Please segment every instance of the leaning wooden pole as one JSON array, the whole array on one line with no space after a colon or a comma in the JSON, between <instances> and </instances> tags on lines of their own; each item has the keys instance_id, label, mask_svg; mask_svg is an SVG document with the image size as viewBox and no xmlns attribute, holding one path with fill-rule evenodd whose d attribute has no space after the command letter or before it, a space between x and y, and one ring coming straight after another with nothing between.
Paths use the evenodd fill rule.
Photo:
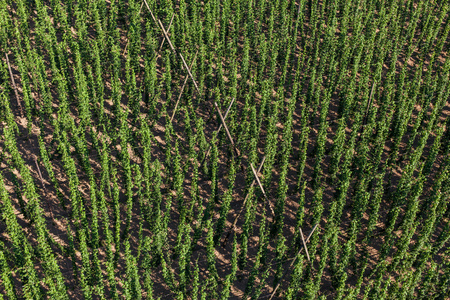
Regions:
<instances>
[{"instance_id":1,"label":"leaning wooden pole","mask_svg":"<svg viewBox=\"0 0 450 300\"><path fill-rule=\"evenodd\" d=\"M358 144L362 137L363 132L364 128L365 125L367 124L368 114L369 111L371 106L373 94L375 86L375 81L372 86L371 91L367 105L364 117L363 118L363 122L362 124L363 126L361 126L358 138L356 142L356 144Z\"/></svg>"},{"instance_id":2,"label":"leaning wooden pole","mask_svg":"<svg viewBox=\"0 0 450 300\"><path fill-rule=\"evenodd\" d=\"M252 163L250 163L251 168L253 172L257 182L265 198L265 199L268 203L271 210L272 215L275 216L275 214L274 210L262 185L262 184L259 179L258 174L254 168Z\"/></svg>"},{"instance_id":3,"label":"leaning wooden pole","mask_svg":"<svg viewBox=\"0 0 450 300\"><path fill-rule=\"evenodd\" d=\"M146 5L150 13L152 18L157 25L158 23L155 17L152 12L152 11L149 6L146 0L144 0L144 2Z\"/></svg>"},{"instance_id":4,"label":"leaning wooden pole","mask_svg":"<svg viewBox=\"0 0 450 300\"><path fill-rule=\"evenodd\" d=\"M240 153L235 144L233 140L226 124L223 116L217 103L218 102L214 102L216 108L219 114L219 116L223 125L224 129L225 128L228 138L230 141L237 156L239 157L240 155Z\"/></svg>"},{"instance_id":5,"label":"leaning wooden pole","mask_svg":"<svg viewBox=\"0 0 450 300\"><path fill-rule=\"evenodd\" d=\"M250 194L248 192L244 200L241 208L228 232L225 238L222 243L223 248L224 247L226 242L228 239L231 233L231 232L235 231L237 222L242 212L245 207L247 201ZM265 161L266 157L264 156L258 168L258 173L260 172L262 168ZM252 183L250 184L250 188L251 188L255 185L256 181L256 179L253 179Z\"/></svg>"},{"instance_id":6,"label":"leaning wooden pole","mask_svg":"<svg viewBox=\"0 0 450 300\"><path fill-rule=\"evenodd\" d=\"M164 35L163 38L163 39L160 46L158 50L158 52L160 52L164 44L166 38L165 37ZM174 14L173 14L167 30L168 31L170 31L171 26L174 18ZM129 42L128 40L123 53L124 55L126 52L127 47L129 43ZM144 4L144 2L142 2L139 13L140 15L143 6Z\"/></svg>"},{"instance_id":7,"label":"leaning wooden pole","mask_svg":"<svg viewBox=\"0 0 450 300\"><path fill-rule=\"evenodd\" d=\"M300 230L300 232L303 244L304 247L307 255L308 261L310 261L310 258L308 250L306 244L303 233L301 228L299 228Z\"/></svg>"},{"instance_id":8,"label":"leaning wooden pole","mask_svg":"<svg viewBox=\"0 0 450 300\"><path fill-rule=\"evenodd\" d=\"M200 91L196 82L185 60L182 54L178 52L178 54L182 60L183 64L192 80L196 88L198 93L200 94ZM167 32L166 31L160 20L158 20L158 21L163 32L171 48L176 54L177 52L172 44Z\"/></svg>"},{"instance_id":9,"label":"leaning wooden pole","mask_svg":"<svg viewBox=\"0 0 450 300\"><path fill-rule=\"evenodd\" d=\"M277 284L272 293L269 299L270 300L273 298L276 293L276 292L281 284L281 281L282 279L292 267L294 264L300 253L303 248L301 247L294 258L289 266L279 280L278 284ZM307 243L316 229L318 225L319 224L316 224L308 236L305 241L305 245Z\"/></svg>"},{"instance_id":10,"label":"leaning wooden pole","mask_svg":"<svg viewBox=\"0 0 450 300\"><path fill-rule=\"evenodd\" d=\"M372 86L371 92L369 98L369 99L366 110L363 124L365 125L367 122L368 113L371 106L373 95L374 90L375 86L375 81Z\"/></svg>"},{"instance_id":11,"label":"leaning wooden pole","mask_svg":"<svg viewBox=\"0 0 450 300\"><path fill-rule=\"evenodd\" d=\"M8 68L12 83L16 98L17 104L19 108L21 116L22 118L23 116L23 112L22 107L20 103L19 96L17 88L13 75L9 60L8 55L9 54L5 53L7 65L8 65Z\"/></svg>"},{"instance_id":12,"label":"leaning wooden pole","mask_svg":"<svg viewBox=\"0 0 450 300\"><path fill-rule=\"evenodd\" d=\"M183 83L182 87L178 96L177 102L176 103L171 117L170 122L172 122L174 117L180 100L183 92L188 80L189 76L186 76ZM191 69L196 59L198 53L198 49L191 63L190 67Z\"/></svg>"},{"instance_id":13,"label":"leaning wooden pole","mask_svg":"<svg viewBox=\"0 0 450 300\"><path fill-rule=\"evenodd\" d=\"M226 119L231 108L234 102L235 98L233 98L226 111L224 117L224 119ZM204 162L208 156L211 150L212 146L213 145L210 145L201 163L200 162L200 166L203 165ZM216 131L218 133L222 129L223 125L222 123L221 123Z\"/></svg>"},{"instance_id":14,"label":"leaning wooden pole","mask_svg":"<svg viewBox=\"0 0 450 300\"><path fill-rule=\"evenodd\" d=\"M173 14L167 30L167 31L171 31L170 30L174 17L175 14ZM160 46L158 50L158 52L160 52L163 46L166 39L165 38L164 36Z\"/></svg>"},{"instance_id":15,"label":"leaning wooden pole","mask_svg":"<svg viewBox=\"0 0 450 300\"><path fill-rule=\"evenodd\" d=\"M174 53L179 55L189 75L193 81L194 85L195 86L198 93L200 94L200 91L196 82L184 58L182 54L177 52L172 43L168 35L168 34L160 20L155 17L148 4L146 0L143 1L146 5L150 13L152 18L156 24L158 24L163 32L165 38L168 42L171 49Z\"/></svg>"}]
</instances>

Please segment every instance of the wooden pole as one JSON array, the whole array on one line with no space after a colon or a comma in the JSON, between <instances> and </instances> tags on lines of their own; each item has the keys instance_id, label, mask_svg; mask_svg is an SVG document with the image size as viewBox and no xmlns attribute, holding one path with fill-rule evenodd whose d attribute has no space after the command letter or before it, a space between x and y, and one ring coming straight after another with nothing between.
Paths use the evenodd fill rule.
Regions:
<instances>
[{"instance_id":1,"label":"wooden pole","mask_svg":"<svg viewBox=\"0 0 450 300\"><path fill-rule=\"evenodd\" d=\"M144 2L146 5L150 13L152 18L154 21L154 22L158 24L158 23L149 6L146 0L144 0Z\"/></svg>"},{"instance_id":2,"label":"wooden pole","mask_svg":"<svg viewBox=\"0 0 450 300\"><path fill-rule=\"evenodd\" d=\"M306 239L305 242L306 244L309 241L312 235L316 229L318 225L317 223L313 228L312 230ZM300 253L303 248L300 248L296 256L297 257ZM291 262L290 267L292 267L294 263L296 258L292 261L294 262Z\"/></svg>"},{"instance_id":3,"label":"wooden pole","mask_svg":"<svg viewBox=\"0 0 450 300\"><path fill-rule=\"evenodd\" d=\"M186 84L187 84L187 80L189 77L190 76L186 76L184 80L184 82L181 89L175 106L171 117L170 122L172 122L175 115L176 111L177 108L183 92ZM190 67L191 69L196 59L198 53L198 49L191 63Z\"/></svg>"},{"instance_id":4,"label":"wooden pole","mask_svg":"<svg viewBox=\"0 0 450 300\"><path fill-rule=\"evenodd\" d=\"M9 60L8 55L9 54L5 53L7 63L12 83L16 98L17 104L19 108L21 116L22 118L23 116L23 112L22 107L19 100L19 96L17 88L13 75Z\"/></svg>"},{"instance_id":5,"label":"wooden pole","mask_svg":"<svg viewBox=\"0 0 450 300\"><path fill-rule=\"evenodd\" d=\"M278 283L274 289L269 299L270 300L273 298L277 290L281 284L281 279L286 275L289 270L294 264L298 256L303 248L300 248L293 260L289 266L290 267L286 269L284 273L281 277ZM307 243L314 232L318 225L317 223L313 228L311 232L308 236L305 242L306 243Z\"/></svg>"},{"instance_id":6,"label":"wooden pole","mask_svg":"<svg viewBox=\"0 0 450 300\"><path fill-rule=\"evenodd\" d=\"M302 2L299 2L297 14L297 20L299 16L300 15L301 3Z\"/></svg>"},{"instance_id":7,"label":"wooden pole","mask_svg":"<svg viewBox=\"0 0 450 300\"><path fill-rule=\"evenodd\" d=\"M369 99L366 110L363 120L362 126L361 126L358 138L356 142L356 144L358 144L362 137L363 132L364 128L364 127L367 123L368 113L371 105L373 93L374 92L375 82L374 82L372 86L371 92L369 98Z\"/></svg>"},{"instance_id":8,"label":"wooden pole","mask_svg":"<svg viewBox=\"0 0 450 300\"><path fill-rule=\"evenodd\" d=\"M193 81L198 93L200 94L200 91L196 82L185 60L182 54L180 53L178 53L178 54L182 60L183 63L189 75ZM160 20L158 20L158 22L172 50L176 55L177 53L165 29Z\"/></svg>"},{"instance_id":9,"label":"wooden pole","mask_svg":"<svg viewBox=\"0 0 450 300\"><path fill-rule=\"evenodd\" d=\"M254 174L258 184L265 198L268 203L271 210L273 216L275 216L275 214L272 206L262 185L260 181L257 173L255 169L254 168L252 163L250 163L251 168Z\"/></svg>"},{"instance_id":10,"label":"wooden pole","mask_svg":"<svg viewBox=\"0 0 450 300\"><path fill-rule=\"evenodd\" d=\"M233 103L234 103L235 98L233 98L226 111L224 117L224 119L226 119ZM202 165L208 156L212 147L212 145L210 145L207 151L205 156L200 164L200 166ZM222 123L221 123L216 131L217 133L221 130L223 126Z\"/></svg>"},{"instance_id":11,"label":"wooden pole","mask_svg":"<svg viewBox=\"0 0 450 300\"><path fill-rule=\"evenodd\" d=\"M258 174L254 168L252 163L250 163L250 165L256 180L265 198L267 199L267 196L263 187L259 179Z\"/></svg>"},{"instance_id":12,"label":"wooden pole","mask_svg":"<svg viewBox=\"0 0 450 300\"><path fill-rule=\"evenodd\" d=\"M160 46L158 50L158 52L160 52L163 46L166 39L165 38L164 36ZM173 14L167 30L167 31L171 31L170 30L172 23L172 22L174 18L174 14Z\"/></svg>"},{"instance_id":13,"label":"wooden pole","mask_svg":"<svg viewBox=\"0 0 450 300\"><path fill-rule=\"evenodd\" d=\"M163 39L161 44L158 50L158 52L160 52L164 44L165 40L165 36L163 36ZM171 27L173 19L174 19L174 14L173 14L167 30L169 31ZM128 40L124 50L123 55L126 53L127 47L129 43L129 42ZM140 13L143 6L144 2L142 2L139 13Z\"/></svg>"},{"instance_id":14,"label":"wooden pole","mask_svg":"<svg viewBox=\"0 0 450 300\"><path fill-rule=\"evenodd\" d=\"M310 261L310 258L308 250L306 244L303 233L301 228L299 228L300 230L302 240L303 244L304 247L307 255L308 261Z\"/></svg>"},{"instance_id":15,"label":"wooden pole","mask_svg":"<svg viewBox=\"0 0 450 300\"><path fill-rule=\"evenodd\" d=\"M375 81L372 86L372 87L369 99L368 106L366 112L366 116L371 105L372 98L375 86Z\"/></svg>"},{"instance_id":16,"label":"wooden pole","mask_svg":"<svg viewBox=\"0 0 450 300\"><path fill-rule=\"evenodd\" d=\"M182 54L177 52L174 47L164 27L159 19L157 20L153 14L146 0L144 0L145 3L150 13L152 18L157 25L158 23L160 27L163 32L165 38L168 42L171 49L174 53L174 54L178 54L181 58L183 62L185 68L186 68L189 75L193 81L197 91L200 95L200 91L196 82L189 68L188 67L186 62Z\"/></svg>"},{"instance_id":17,"label":"wooden pole","mask_svg":"<svg viewBox=\"0 0 450 300\"><path fill-rule=\"evenodd\" d=\"M237 156L240 156L240 152L239 151L236 147L229 131L226 124L223 116L221 112L219 107L218 106L217 102L214 102L216 108L218 112L224 128L225 128L227 135L232 145Z\"/></svg>"},{"instance_id":18,"label":"wooden pole","mask_svg":"<svg viewBox=\"0 0 450 300\"><path fill-rule=\"evenodd\" d=\"M261 172L262 168L266 158L266 156L264 156L258 168L258 169L257 173ZM250 187L252 187L256 182L256 178L254 179L253 180ZM244 198L244 205L247 199L248 199L249 193L246 196L245 200Z\"/></svg>"},{"instance_id":19,"label":"wooden pole","mask_svg":"<svg viewBox=\"0 0 450 300\"><path fill-rule=\"evenodd\" d=\"M224 247L226 242L228 239L231 233L231 232L235 230L238 219L240 216L244 208L250 194L251 193L247 193L241 208L234 221L223 242L222 241L222 246ZM258 168L258 173L260 172L265 161L266 157L264 156ZM256 179L253 179L252 184L251 182L250 188L252 188L256 182Z\"/></svg>"},{"instance_id":20,"label":"wooden pole","mask_svg":"<svg viewBox=\"0 0 450 300\"><path fill-rule=\"evenodd\" d=\"M168 42L171 49L175 54L177 53L171 41L168 36L168 34L160 20L158 19L157 21L162 30L164 35Z\"/></svg>"}]
</instances>

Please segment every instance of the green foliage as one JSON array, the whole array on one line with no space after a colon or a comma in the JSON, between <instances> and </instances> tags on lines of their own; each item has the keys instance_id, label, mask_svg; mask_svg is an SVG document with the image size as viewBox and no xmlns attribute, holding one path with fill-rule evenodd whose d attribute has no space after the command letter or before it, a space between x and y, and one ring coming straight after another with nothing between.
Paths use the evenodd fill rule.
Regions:
<instances>
[{"instance_id":1,"label":"green foliage","mask_svg":"<svg viewBox=\"0 0 450 300\"><path fill-rule=\"evenodd\" d=\"M77 293L87 299L152 298L196 299L267 298L277 285L276 297L291 299L335 299L448 298L450 277L448 269L450 180L448 99L450 95L449 4L445 1L333 1L245 0L177 1L165 0L21 1L0 2L0 225L2 229L0 252L1 299L66 299ZM234 152L213 106L215 101L223 112L233 98L225 123L238 151ZM300 229L307 235L316 224L317 229L306 243L311 262L300 252L294 264L290 263L303 245ZM264 198L250 166L257 168L264 161L258 176L266 194ZM191 62L196 54L189 76L182 59ZM174 94L181 97L175 112ZM159 20L171 39L163 35ZM224 233L234 239L222 242ZM269 202L275 213L267 212ZM177 115L171 122L169 112Z\"/></svg>"}]
</instances>

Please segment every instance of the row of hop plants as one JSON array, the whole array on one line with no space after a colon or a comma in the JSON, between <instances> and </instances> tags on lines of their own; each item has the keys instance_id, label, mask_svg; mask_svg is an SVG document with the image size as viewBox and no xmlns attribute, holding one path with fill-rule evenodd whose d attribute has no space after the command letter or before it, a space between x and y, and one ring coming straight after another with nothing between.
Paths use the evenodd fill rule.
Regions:
<instances>
[{"instance_id":1,"label":"row of hop plants","mask_svg":"<svg viewBox=\"0 0 450 300\"><path fill-rule=\"evenodd\" d=\"M320 240L319 255L323 258L317 270L313 264L304 270L304 291L310 297L316 296L328 256L334 271L354 264L355 243L363 225L359 217L370 208L370 225L377 221L383 177L375 177L375 170L380 168L383 146L390 132L396 150L390 153L388 166L381 166L382 170L389 169L389 175L398 159L400 141L406 133L419 139L419 146L414 148L412 143L405 155L410 158L398 188L393 193L386 237L395 229L400 205L411 205L404 200L412 193L413 198L422 196L421 188L411 190L410 183L416 168L422 168L422 153L431 132L436 132L438 122L435 121L447 95L448 64L442 71L438 84L431 84L438 77L432 75L432 68L427 71L422 86L410 86L411 102L404 101L407 97L399 91L405 86L406 68L396 75L396 63L405 43L416 34L414 22L405 30L410 34L402 37L401 21L394 22L393 27L386 26L399 15L403 18L418 18L418 13L402 10L395 1L389 9L381 5L380 20L369 21L370 35L367 37L361 24L372 19L351 4L332 5L329 9L312 0L311 4L300 3L301 7L308 6L309 16L296 15L295 7L289 9L289 2L238 2L232 25L225 27L230 1L226 1L219 29L213 25L218 16L219 2L208 2L203 10L205 21L185 25L199 16L186 12L200 10L198 5L189 3L189 10L182 7L186 4L180 3L180 19L177 15L174 28L184 33L188 40L193 36L196 24L201 23L199 67L194 66L204 91L215 91L207 96L219 101L230 85L224 81L224 75L233 74L230 97L251 89L262 93L261 101L247 100L243 116L233 107L228 121L237 140L248 141L249 158L256 167L261 143L268 160L264 163L263 183L266 190L271 186L274 169L282 170L277 191L275 232L276 232L277 281L282 273L282 261L286 256L284 237L280 233L284 226L283 211L288 191L285 177L290 155L298 155L301 158L295 165L301 204L297 215L297 233L306 218L313 224L319 222L324 214L323 191L325 187L322 164L326 150L330 96L342 84L344 101L335 145L332 151L334 181L340 187L336 191L336 204L327 214L336 221L325 229ZM15 53L21 74L26 112L30 127L35 117L50 118L68 179L75 239L72 252L80 251L83 257L79 272L83 295L87 298L103 294L96 247L99 227L97 216L100 209L107 244L107 258L105 265L112 297L117 297L113 271L120 255L124 251L126 258L125 292L129 297L138 297L137 260L129 250L128 232L132 222L133 207L141 207L147 226L154 228L154 253L149 254L154 261L159 261L165 282L181 294L188 281L190 232L206 228L208 268L211 271L202 295L214 290L218 283L214 251L223 229L231 201L232 183L222 198L219 192L221 143L225 143L225 134L211 137L210 143L213 144L207 177L197 166L203 156L193 154L196 141L206 150L202 124L191 102L178 114L183 115L188 147L182 147L171 124L166 122L164 171L160 175L161 164L152 158L152 128L137 116L142 112L137 74L145 73L145 83L142 84L148 96L149 115L156 116L158 94L165 94L167 100L161 109L161 117L173 104L172 98L177 92L173 84L179 61L168 51L163 51L164 75L159 82L156 75L156 56L150 51L145 54L145 68L138 66L142 23L138 13L138 2L131 2L129 5L113 0L107 12L103 1L92 2L90 15L85 10L86 3L69 3L67 5L53 5L64 35L63 42L58 42L44 4L35 3L38 13L37 40L46 48L38 50L31 48L28 37L20 37L21 45ZM193 229L185 222L194 215L187 204L183 190L187 168L181 166L186 156L191 159L194 174L196 167L200 177L211 178L211 197L206 201L205 219L198 218L198 228ZM246 244L251 236L258 193L250 197L245 208L244 234L237 240L242 245L237 262L252 269L245 293L258 295L262 290L253 285L257 275L263 283L270 271L257 263L250 267ZM97 144L93 153L102 153L102 180L97 184L89 161L88 139L96 139L92 115L100 116L101 133L120 145L119 161L111 164L105 141ZM424 233L420 235L420 246L410 258L424 271L426 259L418 255L443 217L444 201L439 197L426 203L433 204L436 214L424 217L427 226L419 227L419 219L413 217L417 207L408 207L412 215L407 216ZM288 39L294 18L296 28L305 17L312 21L311 29L301 28L300 39L309 34L312 42L306 42L296 74L288 73L297 42L293 38L279 47L272 42L278 38ZM179 284L171 271L171 259L164 253L172 207L179 212L176 254L184 257L180 261ZM423 114L418 118L411 133L406 130L416 94L438 94L435 108L430 116ZM342 248L337 243L339 222L350 193L354 190L350 236ZM428 15L417 45L431 50L434 39L441 32L428 13L432 7L426 4L421 7ZM407 231L398 243L399 249L392 265L385 263L376 272L374 287L387 286L382 273L395 268L409 245L408 237L414 230ZM372 76L377 85L383 85L382 103L379 109L382 122L376 125L376 110L371 109L368 116L363 115L368 104ZM314 176L311 184L304 182L310 132L318 118L319 132L314 146ZM43 53L49 54L52 74L55 74L60 109L57 118L51 118L53 110ZM292 115L298 102L302 106L302 125L300 141L290 141ZM108 120L103 107L105 78L111 78L114 118ZM80 181L76 163L79 162L90 183L90 199L88 206L78 190ZM19 21L14 34L29 32L28 21L31 18L23 1L18 4ZM120 45L120 30L116 26L124 20L135 26L129 32L125 63ZM354 39L345 34L335 37L337 9L342 5L344 34L354 17ZM441 128L418 182L428 175L441 145L438 138L445 133ZM132 162L127 149L144 145L144 165L141 168ZM157 25L147 21L145 32L146 42L156 52ZM264 260L270 230L262 225L259 231L261 237L257 257ZM174 8L168 1L159 12L152 1L149 4L168 25ZM10 141L16 140L10 129L6 131L13 160L27 179L27 174ZM314 187L312 210L307 217L303 211L306 187ZM336 271L336 292L341 297L348 278L344 272ZM86 24L89 19L96 30L94 50L91 54ZM377 130L374 163L364 160L370 151L371 132ZM145 199L135 202L134 192L141 188L133 179L141 173ZM284 92L279 87L293 80L295 88L286 107ZM222 63L222 56L233 57L242 50L242 64ZM133 134L128 119L138 120L136 127L145 130L142 138ZM78 126L68 112L75 102L81 122ZM167 194L161 195L160 187L167 184L177 194L173 199ZM70 47L75 64L74 73L69 75L69 56L64 53ZM66 14L75 19L76 36L70 34ZM312 41L320 41L323 20L330 29L321 45ZM383 65L389 59L393 60L385 80L382 81ZM387 249L398 244L395 239L388 239L382 260L387 260ZM374 205L368 197L372 180L376 183ZM303 65L311 75L309 87L306 88L306 76L299 75ZM445 43L437 43L431 65L433 65ZM45 158L44 146L40 152L49 175L52 167ZM323 75L338 66L340 73L324 79ZM236 45L241 34L245 34L244 44L238 53ZM241 117L251 125L249 129L236 126ZM233 159L230 165L229 178L233 178L237 162ZM221 213L217 225L210 218L216 209ZM129 111L122 107L124 91L128 96ZM299 143L299 153L290 153L290 144ZM126 204L122 205L119 192L124 184ZM345 131L349 117L353 119L350 136ZM174 39L177 49L183 49L183 34L179 40ZM407 278L411 288L420 271ZM344 55L338 59L338 45L351 45L354 47L341 47ZM286 118L283 132L276 128L279 121ZM125 227L122 224L120 210L126 208ZM113 211L113 231L107 216L110 209ZM311 249L319 245L318 237L312 237ZM263 29L264 18L268 16L267 37ZM281 150L285 157L277 164L277 152ZM32 195L32 184L24 190L27 197ZM39 100L31 96L31 90L39 90ZM431 103L431 97L424 97L424 108ZM268 131L265 139L259 138L260 130ZM146 289L151 290L151 280L147 274ZM218 45L217 55L212 55L212 45ZM415 73L416 78L421 78L421 64ZM301 277L299 265L292 276ZM343 253L338 260L328 253ZM353 187L352 180L356 176L361 181ZM102 69L110 59L113 67ZM196 129L189 131L191 117ZM365 261L360 267L359 274L364 274ZM12 113L6 113L6 119L14 120ZM231 275L225 285L228 287L234 279ZM361 70L364 75L357 81L357 73ZM76 149L76 157L69 151L72 146ZM34 70L30 83L27 73ZM104 38L108 31L110 38L106 44ZM409 46L407 59L415 46ZM86 65L95 62L93 71ZM90 106L88 99L92 97L95 105ZM442 13L437 18L444 21L445 15ZM350 69L351 77L348 79L345 72ZM275 99L271 95L274 90L278 91ZM250 169L246 178L253 179ZM204 204L199 199L197 209ZM58 191L57 181L51 180ZM190 183L195 187L199 179ZM442 35L448 34L448 25Z\"/></svg>"}]
</instances>

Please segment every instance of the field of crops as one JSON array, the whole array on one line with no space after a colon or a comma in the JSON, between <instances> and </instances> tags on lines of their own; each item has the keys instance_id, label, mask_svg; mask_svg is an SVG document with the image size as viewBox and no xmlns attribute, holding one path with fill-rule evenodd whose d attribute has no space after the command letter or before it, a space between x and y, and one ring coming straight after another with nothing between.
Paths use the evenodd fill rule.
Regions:
<instances>
[{"instance_id":1,"label":"field of crops","mask_svg":"<svg viewBox=\"0 0 450 300\"><path fill-rule=\"evenodd\" d=\"M0 299L450 299L450 77L450 2L443 0L203 0L0 0Z\"/></svg>"}]
</instances>

